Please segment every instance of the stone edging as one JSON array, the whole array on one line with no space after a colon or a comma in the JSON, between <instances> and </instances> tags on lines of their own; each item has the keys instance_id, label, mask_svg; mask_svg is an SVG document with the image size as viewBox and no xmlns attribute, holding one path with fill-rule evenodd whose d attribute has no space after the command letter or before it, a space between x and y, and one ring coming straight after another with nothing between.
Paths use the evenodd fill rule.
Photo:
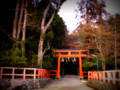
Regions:
<instances>
[{"instance_id":1,"label":"stone edging","mask_svg":"<svg viewBox=\"0 0 120 90\"><path fill-rule=\"evenodd\" d=\"M120 84L116 84L116 85L109 83L105 83L101 81L93 80L88 80L87 85L98 90L120 90Z\"/></svg>"}]
</instances>

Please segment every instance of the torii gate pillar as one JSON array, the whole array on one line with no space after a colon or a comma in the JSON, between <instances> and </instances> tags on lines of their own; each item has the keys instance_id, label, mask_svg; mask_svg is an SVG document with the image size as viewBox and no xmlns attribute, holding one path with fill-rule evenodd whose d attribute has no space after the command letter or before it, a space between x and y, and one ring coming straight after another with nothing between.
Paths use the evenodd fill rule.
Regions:
<instances>
[{"instance_id":1,"label":"torii gate pillar","mask_svg":"<svg viewBox=\"0 0 120 90\"><path fill-rule=\"evenodd\" d=\"M80 79L83 78L83 74L82 67L82 57L79 57L79 73Z\"/></svg>"},{"instance_id":2,"label":"torii gate pillar","mask_svg":"<svg viewBox=\"0 0 120 90\"><path fill-rule=\"evenodd\" d=\"M60 78L60 57L58 57L58 61L57 68L57 78L61 79Z\"/></svg>"}]
</instances>

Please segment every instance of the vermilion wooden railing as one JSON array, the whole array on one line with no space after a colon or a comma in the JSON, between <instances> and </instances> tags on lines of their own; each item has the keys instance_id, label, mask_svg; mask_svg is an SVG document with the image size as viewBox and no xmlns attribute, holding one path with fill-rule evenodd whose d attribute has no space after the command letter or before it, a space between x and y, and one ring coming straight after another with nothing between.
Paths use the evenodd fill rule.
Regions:
<instances>
[{"instance_id":1,"label":"vermilion wooden railing","mask_svg":"<svg viewBox=\"0 0 120 90\"><path fill-rule=\"evenodd\" d=\"M87 71L83 71L83 77L88 77L88 72ZM87 74L87 75L86 76L86 74Z\"/></svg>"},{"instance_id":2,"label":"vermilion wooden railing","mask_svg":"<svg viewBox=\"0 0 120 90\"><path fill-rule=\"evenodd\" d=\"M49 70L49 75L52 76L57 76L57 70Z\"/></svg>"},{"instance_id":3,"label":"vermilion wooden railing","mask_svg":"<svg viewBox=\"0 0 120 90\"><path fill-rule=\"evenodd\" d=\"M93 80L97 80L101 81L115 84L119 83L120 85L120 70L110 70L108 71L89 71L88 74L88 80L91 80L89 79Z\"/></svg>"},{"instance_id":4,"label":"vermilion wooden railing","mask_svg":"<svg viewBox=\"0 0 120 90\"><path fill-rule=\"evenodd\" d=\"M56 76L57 78L58 71L56 70L50 70L35 68L24 68L10 67L0 67L0 79L5 78L8 76L9 76L9 78L13 79L20 78L24 80L28 78L28 77L31 78L35 79L38 78L38 79L41 78L50 78L50 76ZM83 75L83 77L87 77L87 75ZM16 73L17 70L22 70L17 72ZM85 73L89 73L87 72L82 72ZM9 72L6 72L7 71Z\"/></svg>"},{"instance_id":5,"label":"vermilion wooden railing","mask_svg":"<svg viewBox=\"0 0 120 90\"><path fill-rule=\"evenodd\" d=\"M25 80L26 78L27 80L27 77L35 79L38 78L50 78L51 74L52 76L53 74L52 75L51 72L57 72L57 70L50 70L50 71L45 69L33 68L24 68L10 67L0 67L0 79L1 79L6 76L10 76L8 77L14 79L17 77L20 77L18 78L23 77L21 78ZM18 70L22 70L21 71L17 71L20 73L15 72ZM56 75L55 73L54 76L55 75ZM7 71L9 72L6 72Z\"/></svg>"}]
</instances>

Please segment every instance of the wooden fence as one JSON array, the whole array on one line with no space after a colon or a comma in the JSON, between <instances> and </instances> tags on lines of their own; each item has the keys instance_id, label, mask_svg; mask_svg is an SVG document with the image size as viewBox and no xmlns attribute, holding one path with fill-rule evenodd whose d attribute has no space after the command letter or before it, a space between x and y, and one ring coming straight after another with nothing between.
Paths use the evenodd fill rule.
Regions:
<instances>
[{"instance_id":1,"label":"wooden fence","mask_svg":"<svg viewBox=\"0 0 120 90\"><path fill-rule=\"evenodd\" d=\"M91 80L89 79L93 80L97 80L110 83L116 84L120 84L120 70L111 70L107 71L89 71L88 74L88 80Z\"/></svg>"},{"instance_id":2,"label":"wooden fence","mask_svg":"<svg viewBox=\"0 0 120 90\"><path fill-rule=\"evenodd\" d=\"M83 77L88 77L88 72L87 71L83 71Z\"/></svg>"},{"instance_id":3,"label":"wooden fence","mask_svg":"<svg viewBox=\"0 0 120 90\"><path fill-rule=\"evenodd\" d=\"M24 80L28 78L33 78L35 80L37 78L50 78L51 74L52 76L51 72L57 72L57 70L50 70L50 71L45 69L33 68L24 68L10 67L0 67L0 79L5 78L12 78L13 79L20 78ZM55 73L54 75L56 75Z\"/></svg>"},{"instance_id":4,"label":"wooden fence","mask_svg":"<svg viewBox=\"0 0 120 90\"><path fill-rule=\"evenodd\" d=\"M58 71L56 70L49 70L49 76L57 76Z\"/></svg>"}]
</instances>

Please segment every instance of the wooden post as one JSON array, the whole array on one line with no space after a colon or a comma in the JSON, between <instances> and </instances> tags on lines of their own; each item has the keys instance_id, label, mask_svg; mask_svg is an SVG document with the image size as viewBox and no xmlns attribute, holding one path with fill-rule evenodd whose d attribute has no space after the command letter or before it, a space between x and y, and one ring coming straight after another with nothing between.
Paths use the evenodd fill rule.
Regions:
<instances>
[{"instance_id":1,"label":"wooden post","mask_svg":"<svg viewBox=\"0 0 120 90\"><path fill-rule=\"evenodd\" d=\"M45 70L43 68L42 73L42 77L45 78Z\"/></svg>"},{"instance_id":2,"label":"wooden post","mask_svg":"<svg viewBox=\"0 0 120 90\"><path fill-rule=\"evenodd\" d=\"M88 79L89 81L91 76L89 75L91 74L88 70Z\"/></svg>"},{"instance_id":3,"label":"wooden post","mask_svg":"<svg viewBox=\"0 0 120 90\"><path fill-rule=\"evenodd\" d=\"M36 68L34 68L34 81L36 78Z\"/></svg>"},{"instance_id":4,"label":"wooden post","mask_svg":"<svg viewBox=\"0 0 120 90\"><path fill-rule=\"evenodd\" d=\"M61 79L60 78L60 57L58 57L58 61L57 70L57 78Z\"/></svg>"},{"instance_id":5,"label":"wooden post","mask_svg":"<svg viewBox=\"0 0 120 90\"><path fill-rule=\"evenodd\" d=\"M40 77L40 70L38 68L38 80Z\"/></svg>"},{"instance_id":6,"label":"wooden post","mask_svg":"<svg viewBox=\"0 0 120 90\"><path fill-rule=\"evenodd\" d=\"M44 70L42 68L41 73L41 78L43 78L44 74Z\"/></svg>"},{"instance_id":7,"label":"wooden post","mask_svg":"<svg viewBox=\"0 0 120 90\"><path fill-rule=\"evenodd\" d=\"M2 79L3 68L1 66L0 69L0 79Z\"/></svg>"},{"instance_id":8,"label":"wooden post","mask_svg":"<svg viewBox=\"0 0 120 90\"><path fill-rule=\"evenodd\" d=\"M83 78L83 73L82 68L82 64L81 55L79 58L79 74L80 72L79 76L80 74L80 79Z\"/></svg>"},{"instance_id":9,"label":"wooden post","mask_svg":"<svg viewBox=\"0 0 120 90\"><path fill-rule=\"evenodd\" d=\"M98 72L99 78L97 79L101 81L101 72Z\"/></svg>"},{"instance_id":10,"label":"wooden post","mask_svg":"<svg viewBox=\"0 0 120 90\"><path fill-rule=\"evenodd\" d=\"M42 78L44 78L44 69L42 69Z\"/></svg>"},{"instance_id":11,"label":"wooden post","mask_svg":"<svg viewBox=\"0 0 120 90\"><path fill-rule=\"evenodd\" d=\"M23 72L23 80L25 80L26 69L24 67Z\"/></svg>"},{"instance_id":12,"label":"wooden post","mask_svg":"<svg viewBox=\"0 0 120 90\"><path fill-rule=\"evenodd\" d=\"M45 68L44 70L44 74L43 75L45 79Z\"/></svg>"},{"instance_id":13,"label":"wooden post","mask_svg":"<svg viewBox=\"0 0 120 90\"><path fill-rule=\"evenodd\" d=\"M39 80L39 69L37 69L38 73L37 77Z\"/></svg>"},{"instance_id":14,"label":"wooden post","mask_svg":"<svg viewBox=\"0 0 120 90\"><path fill-rule=\"evenodd\" d=\"M113 80L113 84L116 84L116 71L112 71L113 77L113 78L111 76L112 81Z\"/></svg>"},{"instance_id":15,"label":"wooden post","mask_svg":"<svg viewBox=\"0 0 120 90\"><path fill-rule=\"evenodd\" d=\"M92 80L94 80L95 77L94 72L93 70L92 75L93 76Z\"/></svg>"},{"instance_id":16,"label":"wooden post","mask_svg":"<svg viewBox=\"0 0 120 90\"><path fill-rule=\"evenodd\" d=\"M105 73L107 72L103 71L103 82L106 82Z\"/></svg>"},{"instance_id":17,"label":"wooden post","mask_svg":"<svg viewBox=\"0 0 120 90\"><path fill-rule=\"evenodd\" d=\"M50 71L48 69L48 78L50 78Z\"/></svg>"},{"instance_id":18,"label":"wooden post","mask_svg":"<svg viewBox=\"0 0 120 90\"><path fill-rule=\"evenodd\" d=\"M111 76L111 72L108 71L107 74L107 81L109 84L112 77Z\"/></svg>"},{"instance_id":19,"label":"wooden post","mask_svg":"<svg viewBox=\"0 0 120 90\"><path fill-rule=\"evenodd\" d=\"M14 79L14 77L15 69L13 67L12 72L12 79Z\"/></svg>"},{"instance_id":20,"label":"wooden post","mask_svg":"<svg viewBox=\"0 0 120 90\"><path fill-rule=\"evenodd\" d=\"M120 83L120 71L118 71L119 77L119 85Z\"/></svg>"},{"instance_id":21,"label":"wooden post","mask_svg":"<svg viewBox=\"0 0 120 90\"><path fill-rule=\"evenodd\" d=\"M42 69L40 69L39 72L40 78L42 78Z\"/></svg>"}]
</instances>

